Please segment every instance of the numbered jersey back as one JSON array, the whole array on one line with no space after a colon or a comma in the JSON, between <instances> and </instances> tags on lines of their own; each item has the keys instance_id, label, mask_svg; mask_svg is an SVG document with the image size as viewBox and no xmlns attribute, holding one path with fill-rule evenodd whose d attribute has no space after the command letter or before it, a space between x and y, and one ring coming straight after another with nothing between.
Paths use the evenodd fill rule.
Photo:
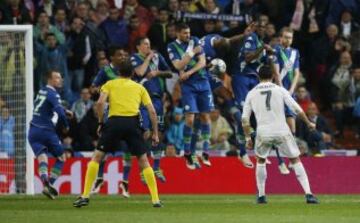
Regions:
<instances>
[{"instance_id":1,"label":"numbered jersey back","mask_svg":"<svg viewBox=\"0 0 360 223\"><path fill-rule=\"evenodd\" d=\"M54 111L55 107L60 106L61 106L61 101L60 96L56 91L56 90L49 87L43 87L38 93L34 102L33 118L31 122L32 124L37 126L40 127L49 128L53 128L54 126L54 121L52 120L54 117Z\"/></svg>"},{"instance_id":2,"label":"numbered jersey back","mask_svg":"<svg viewBox=\"0 0 360 223\"><path fill-rule=\"evenodd\" d=\"M289 105L289 107L294 108L298 111L298 106L295 101L291 98L290 94L283 88L269 82L258 84L255 88L250 91L246 99L244 107L244 115L251 114L251 111L253 111L255 115L257 123L257 132L262 135L267 136L272 136L283 135L290 132L290 131L286 123L286 119L284 110L285 106L284 107L285 103Z\"/></svg>"}]
</instances>

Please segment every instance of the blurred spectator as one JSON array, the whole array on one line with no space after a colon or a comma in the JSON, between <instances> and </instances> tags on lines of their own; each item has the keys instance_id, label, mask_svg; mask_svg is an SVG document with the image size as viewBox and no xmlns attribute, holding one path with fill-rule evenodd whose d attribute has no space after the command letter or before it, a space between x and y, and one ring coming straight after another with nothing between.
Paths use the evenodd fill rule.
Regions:
<instances>
[{"instance_id":1,"label":"blurred spectator","mask_svg":"<svg viewBox=\"0 0 360 223\"><path fill-rule=\"evenodd\" d=\"M303 110L303 111L307 111L309 105L312 103L311 98L308 91L307 90L305 86L299 86L297 89L295 94L296 100L300 106Z\"/></svg>"},{"instance_id":2,"label":"blurred spectator","mask_svg":"<svg viewBox=\"0 0 360 223\"><path fill-rule=\"evenodd\" d=\"M34 28L34 32L33 34L36 41L40 41L44 42L45 40L46 35L49 33L53 33L56 38L57 42L60 44L64 44L65 42L65 38L64 33L63 33L54 26L50 24L49 16L44 11L39 13L37 19L37 23L35 27Z\"/></svg>"},{"instance_id":3,"label":"blurred spectator","mask_svg":"<svg viewBox=\"0 0 360 223\"><path fill-rule=\"evenodd\" d=\"M276 35L276 30L274 24L271 23L267 23L266 28L264 40L265 43L270 43Z\"/></svg>"},{"instance_id":4,"label":"blurred spectator","mask_svg":"<svg viewBox=\"0 0 360 223\"><path fill-rule=\"evenodd\" d=\"M350 93L350 89L351 73L350 69L352 64L352 59L350 53L347 51L343 51L340 56L339 63L332 67L329 72L328 80L330 81L328 91L330 97L329 99L332 103L332 108L335 116L337 131L337 136L343 136L344 125L346 120L352 116L347 116L352 109L352 103Z\"/></svg>"},{"instance_id":5,"label":"blurred spectator","mask_svg":"<svg viewBox=\"0 0 360 223\"><path fill-rule=\"evenodd\" d=\"M139 4L138 0L127 0L125 3L125 5L121 11L121 14L127 23L131 23L131 20L135 14L139 20L140 23L146 26L147 26L147 30L151 24L148 22L150 21L154 20L153 19L149 11L144 7Z\"/></svg>"},{"instance_id":6,"label":"blurred spectator","mask_svg":"<svg viewBox=\"0 0 360 223\"><path fill-rule=\"evenodd\" d=\"M214 109L210 114L211 124L211 149L216 150L230 150L230 145L228 141L228 140L230 136L233 132L229 124L226 120L225 118L220 115L220 111L218 109Z\"/></svg>"},{"instance_id":7,"label":"blurred spectator","mask_svg":"<svg viewBox=\"0 0 360 223\"><path fill-rule=\"evenodd\" d=\"M0 96L0 111L1 109L1 108L6 106L6 103L4 99Z\"/></svg>"},{"instance_id":8,"label":"blurred spectator","mask_svg":"<svg viewBox=\"0 0 360 223\"><path fill-rule=\"evenodd\" d=\"M221 11L219 7L217 5L215 1L216 0L205 0L204 3L205 3L204 6L205 13L215 14L219 14Z\"/></svg>"},{"instance_id":9,"label":"blurred spectator","mask_svg":"<svg viewBox=\"0 0 360 223\"><path fill-rule=\"evenodd\" d=\"M215 27L216 29L215 25L215 21L213 20L205 20L203 23L203 34L204 36L210 34L212 34L216 32Z\"/></svg>"},{"instance_id":10,"label":"blurred spectator","mask_svg":"<svg viewBox=\"0 0 360 223\"><path fill-rule=\"evenodd\" d=\"M69 37L70 46L69 61L69 81L72 89L74 93L74 99L78 98L81 89L84 85L85 73L85 66L91 63L91 58L94 57L96 59L93 53L95 50L95 44L89 33L84 29L85 25L82 19L78 17L74 17L72 21L71 26L71 31ZM89 72L87 75L91 75Z\"/></svg>"},{"instance_id":11,"label":"blurred spectator","mask_svg":"<svg viewBox=\"0 0 360 223\"><path fill-rule=\"evenodd\" d=\"M86 31L90 38L91 39L92 39L95 44L95 48L98 49L104 49L105 47L105 37L102 32L98 29L96 23L90 19L90 5L85 2L81 2L77 5L76 10L76 16L80 18L81 18L84 23L83 27Z\"/></svg>"},{"instance_id":12,"label":"blurred spectator","mask_svg":"<svg viewBox=\"0 0 360 223\"><path fill-rule=\"evenodd\" d=\"M60 72L64 80L63 91L63 95L64 99L68 101L71 100L72 95L69 84L69 78L67 62L67 56L68 50L67 46L63 44L59 44L55 36L55 34L51 33L47 33L45 37L45 45L35 40L35 49L37 65L35 74L35 83L36 89L40 89L44 85L45 81L43 78L46 73L50 70L56 70Z\"/></svg>"},{"instance_id":13,"label":"blurred spectator","mask_svg":"<svg viewBox=\"0 0 360 223\"><path fill-rule=\"evenodd\" d=\"M350 41L353 56L353 60L354 64L360 64L360 30L359 30L355 32L350 36L349 43Z\"/></svg>"},{"instance_id":14,"label":"blurred spectator","mask_svg":"<svg viewBox=\"0 0 360 223\"><path fill-rule=\"evenodd\" d=\"M183 150L183 130L185 122L184 123L183 114L183 109L178 107L175 107L173 113L173 121L169 127L166 133L166 138L168 142L168 144L174 146L177 152L178 153Z\"/></svg>"},{"instance_id":15,"label":"blurred spectator","mask_svg":"<svg viewBox=\"0 0 360 223\"><path fill-rule=\"evenodd\" d=\"M329 6L329 11L328 15L326 19L326 25L331 24L338 24L341 17L341 13L345 10L346 10L352 13L352 15L356 15L358 19L359 18L360 8L360 3L356 0L331 0Z\"/></svg>"},{"instance_id":16,"label":"blurred spectator","mask_svg":"<svg viewBox=\"0 0 360 223\"><path fill-rule=\"evenodd\" d=\"M71 137L68 136L66 137L62 140L63 142L62 144L64 149L64 153L66 158L70 158L73 157L73 150L72 146L73 140Z\"/></svg>"},{"instance_id":17,"label":"blurred spectator","mask_svg":"<svg viewBox=\"0 0 360 223\"><path fill-rule=\"evenodd\" d=\"M93 151L97 144L98 136L97 132L98 124L98 120L96 111L96 107L94 104L91 109L90 108L84 117L80 122L78 125L78 129L77 133L75 137L76 145L76 150L87 151Z\"/></svg>"},{"instance_id":18,"label":"blurred spectator","mask_svg":"<svg viewBox=\"0 0 360 223\"><path fill-rule=\"evenodd\" d=\"M359 138L360 138L360 69L359 64L358 66L353 68L352 73L352 77L350 89L351 89L352 96L354 99L354 106L353 115L355 120L356 130L356 137Z\"/></svg>"},{"instance_id":19,"label":"blurred spectator","mask_svg":"<svg viewBox=\"0 0 360 223\"><path fill-rule=\"evenodd\" d=\"M167 6L169 13L169 17L172 22L175 22L173 21L177 20L177 13L180 9L179 1L177 0L169 0L168 3L168 8Z\"/></svg>"},{"instance_id":20,"label":"blurred spectator","mask_svg":"<svg viewBox=\"0 0 360 223\"><path fill-rule=\"evenodd\" d=\"M10 113L9 108L5 107L1 107L3 108L0 108L0 152L4 152L9 156L14 156L15 152L14 141L14 136L15 118Z\"/></svg>"},{"instance_id":21,"label":"blurred spectator","mask_svg":"<svg viewBox=\"0 0 360 223\"><path fill-rule=\"evenodd\" d=\"M129 32L130 32L129 39L128 48L129 46L129 52L131 53L135 52L135 43L136 39L143 37L146 37L148 29L148 26L144 23L140 23L140 21L137 15L133 15L130 19Z\"/></svg>"},{"instance_id":22,"label":"blurred spectator","mask_svg":"<svg viewBox=\"0 0 360 223\"><path fill-rule=\"evenodd\" d=\"M236 0L232 0L232 1L225 10L228 14L240 15L244 16L245 21L243 21L247 24L248 24L252 21L256 20L256 19L259 15L261 11L260 10L259 4L254 0L242 0L244 1Z\"/></svg>"},{"instance_id":23,"label":"blurred spectator","mask_svg":"<svg viewBox=\"0 0 360 223\"><path fill-rule=\"evenodd\" d=\"M352 16L350 11L349 11L346 10L342 12L339 26L340 30L340 35L345 38L347 39L355 32L359 29L359 24L354 21L353 20Z\"/></svg>"},{"instance_id":24,"label":"blurred spectator","mask_svg":"<svg viewBox=\"0 0 360 223\"><path fill-rule=\"evenodd\" d=\"M80 99L74 102L71 109L73 112L77 122L80 123L85 116L88 111L93 107L94 103L94 102L91 98L90 90L88 88L84 88L81 90Z\"/></svg>"},{"instance_id":25,"label":"blurred spectator","mask_svg":"<svg viewBox=\"0 0 360 223\"><path fill-rule=\"evenodd\" d=\"M96 9L93 20L98 25L100 24L108 18L109 14L109 5L107 1L105 0L100 0L97 2ZM116 9L119 10L117 7ZM113 7L115 8L115 6Z\"/></svg>"},{"instance_id":26,"label":"blurred spectator","mask_svg":"<svg viewBox=\"0 0 360 223\"><path fill-rule=\"evenodd\" d=\"M12 0L10 1L6 1L3 6L3 7L0 8L0 12L2 19L0 17L0 22L3 24L29 24L32 22L30 14L28 10L20 0Z\"/></svg>"},{"instance_id":27,"label":"blurred spectator","mask_svg":"<svg viewBox=\"0 0 360 223\"><path fill-rule=\"evenodd\" d=\"M39 1L37 5L36 11L44 11L47 15L51 17L55 14L54 11L55 1L51 0L41 0L43 1Z\"/></svg>"},{"instance_id":28,"label":"blurred spectator","mask_svg":"<svg viewBox=\"0 0 360 223\"><path fill-rule=\"evenodd\" d=\"M125 47L127 45L129 36L127 26L125 21L121 18L120 19L120 14L118 9L114 7L109 10L109 17L98 27L103 31L106 38L107 45L116 45L121 47Z\"/></svg>"},{"instance_id":29,"label":"blurred spectator","mask_svg":"<svg viewBox=\"0 0 360 223\"><path fill-rule=\"evenodd\" d=\"M70 28L67 17L66 12L64 8L58 8L57 10L56 8L54 19L53 25L61 32L65 34L67 34L70 30Z\"/></svg>"},{"instance_id":30,"label":"blurred spectator","mask_svg":"<svg viewBox=\"0 0 360 223\"><path fill-rule=\"evenodd\" d=\"M16 83L16 79L18 75L22 76L24 71L23 69L17 69L17 64L25 64L25 43L20 40L21 35L9 32L0 33L0 59L1 63L0 68L0 93L7 92L11 92L15 90Z\"/></svg>"},{"instance_id":31,"label":"blurred spectator","mask_svg":"<svg viewBox=\"0 0 360 223\"><path fill-rule=\"evenodd\" d=\"M311 69L312 67L312 75L309 75L310 82L312 86L316 86L324 77L327 71L336 61L332 58L336 57L335 45L338 34L338 29L336 25L329 25L326 29L326 34L321 36L317 39L311 44L312 53L308 55L311 57L310 64ZM320 94L324 94L324 89L320 89ZM319 95L323 98L327 95ZM332 61L332 65L330 61Z\"/></svg>"},{"instance_id":32,"label":"blurred spectator","mask_svg":"<svg viewBox=\"0 0 360 223\"><path fill-rule=\"evenodd\" d=\"M159 14L158 18L155 23L151 26L148 32L148 36L151 42L153 47L161 53L159 54L166 55L167 53L167 44L168 40L167 31L167 26L169 17L168 12L166 9L163 8L159 10Z\"/></svg>"},{"instance_id":33,"label":"blurred spectator","mask_svg":"<svg viewBox=\"0 0 360 223\"><path fill-rule=\"evenodd\" d=\"M55 7L58 8L64 8L66 11L67 15L71 17L74 16L75 16L75 12L77 7L78 1L76 0L55 0Z\"/></svg>"},{"instance_id":34,"label":"blurred spectator","mask_svg":"<svg viewBox=\"0 0 360 223\"><path fill-rule=\"evenodd\" d=\"M316 131L311 131L307 128L305 122L298 120L296 133L299 138L306 141L312 154L316 154L321 152L321 151L329 148L332 144L333 139L332 138L333 133L327 121L324 117L319 114L317 107L315 103L311 103L308 107L306 111L307 117L308 115L309 120L316 124Z\"/></svg>"}]
</instances>

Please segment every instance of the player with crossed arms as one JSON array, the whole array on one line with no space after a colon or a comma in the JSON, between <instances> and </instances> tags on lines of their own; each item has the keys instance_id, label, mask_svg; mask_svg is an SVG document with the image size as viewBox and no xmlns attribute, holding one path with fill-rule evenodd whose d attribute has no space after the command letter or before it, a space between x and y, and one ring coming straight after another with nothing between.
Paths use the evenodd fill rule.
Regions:
<instances>
[{"instance_id":1,"label":"player with crossed arms","mask_svg":"<svg viewBox=\"0 0 360 223\"><path fill-rule=\"evenodd\" d=\"M305 193L306 203L313 204L317 204L318 200L312 194L308 178L305 170L299 158L300 152L298 147L287 123L284 112L284 105L286 105L294 111L307 125L310 129L315 130L315 124L309 121L306 115L300 107L291 96L287 90L273 83L272 84L273 76L270 66L265 65L260 68L259 75L260 83L248 93L244 105L242 117L242 123L245 135L246 146L248 149L252 148L250 117L253 111L257 122L257 134L255 142L255 151L257 159L256 170L256 179L258 191L257 204L263 204L267 203L265 193L265 184L267 176L266 166L265 162L273 146L277 147L284 156L288 157L292 165L298 180L302 187Z\"/></svg>"}]
</instances>

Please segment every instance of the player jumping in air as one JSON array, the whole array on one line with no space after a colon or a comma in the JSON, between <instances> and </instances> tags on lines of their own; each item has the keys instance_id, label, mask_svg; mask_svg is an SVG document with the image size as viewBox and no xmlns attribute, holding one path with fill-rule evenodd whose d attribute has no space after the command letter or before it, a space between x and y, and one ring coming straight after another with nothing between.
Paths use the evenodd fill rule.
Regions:
<instances>
[{"instance_id":1,"label":"player jumping in air","mask_svg":"<svg viewBox=\"0 0 360 223\"><path fill-rule=\"evenodd\" d=\"M168 49L169 57L175 67L179 72L181 84L182 104L185 113L184 140L184 147L186 163L189 169L194 169L199 166L196 155L192 153L190 147L194 121L196 113L200 113L201 129L202 138L204 141L202 158L204 165L211 165L208 152L210 141L210 120L209 113L214 106L213 103L213 98L207 75L205 55L199 43L199 39L190 35L190 29L188 25L184 24L177 24L177 39L169 44L168 45Z\"/></svg>"}]
</instances>

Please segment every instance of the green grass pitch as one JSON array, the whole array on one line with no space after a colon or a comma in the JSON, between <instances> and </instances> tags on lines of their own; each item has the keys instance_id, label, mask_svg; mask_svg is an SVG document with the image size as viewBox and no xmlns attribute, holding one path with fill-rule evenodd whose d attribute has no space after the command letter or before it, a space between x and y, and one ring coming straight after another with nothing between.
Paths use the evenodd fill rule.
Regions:
<instances>
[{"instance_id":1,"label":"green grass pitch","mask_svg":"<svg viewBox=\"0 0 360 223\"><path fill-rule=\"evenodd\" d=\"M142 195L135 195L128 199L117 196L92 196L89 207L76 208L72 207L72 201L77 197L73 196L62 196L53 201L39 195L37 196L0 196L0 223L24 223L28 222L41 223L65 223L78 222L85 223L89 222L104 223L122 222L127 223L175 223L180 222L203 223L225 223L229 222L240 223L308 223L351 223L360 222L360 195L327 195L317 196L322 204L316 205L307 205L302 195L268 195L268 205L256 205L254 196L248 195L162 195L161 197L165 207L157 209L152 207L148 196Z\"/></svg>"}]
</instances>

